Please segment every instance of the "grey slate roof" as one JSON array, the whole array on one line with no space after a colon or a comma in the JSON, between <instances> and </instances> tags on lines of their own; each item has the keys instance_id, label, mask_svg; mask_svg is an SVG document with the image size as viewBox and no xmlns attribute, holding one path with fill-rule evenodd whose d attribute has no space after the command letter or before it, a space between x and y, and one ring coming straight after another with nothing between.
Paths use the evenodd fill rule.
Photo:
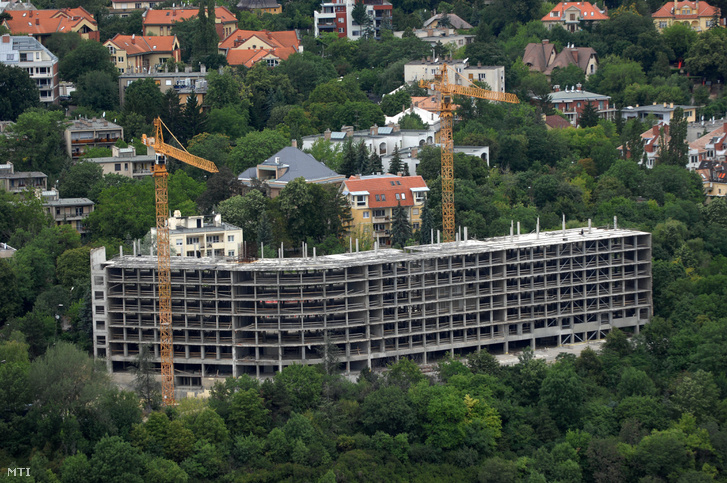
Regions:
<instances>
[{"instance_id":1,"label":"grey slate roof","mask_svg":"<svg viewBox=\"0 0 727 483\"><path fill-rule=\"evenodd\" d=\"M47 178L47 175L41 172L18 172L14 173L0 173L0 179L18 179L39 178Z\"/></svg>"},{"instance_id":2,"label":"grey slate roof","mask_svg":"<svg viewBox=\"0 0 727 483\"><path fill-rule=\"evenodd\" d=\"M54 201L49 201L43 205L50 206L64 206L87 205L93 205L94 203L90 199L84 198L61 198Z\"/></svg>"},{"instance_id":3,"label":"grey slate roof","mask_svg":"<svg viewBox=\"0 0 727 483\"><path fill-rule=\"evenodd\" d=\"M276 180L270 180L268 181L288 182L300 177L304 178L308 181L312 181L329 178L338 177L343 177L323 164L310 155L296 148L288 146L284 148L263 162L261 165L270 166L284 166L288 168L286 172ZM248 169L239 175L237 179L244 180L249 180L257 177L257 171L256 166ZM279 158L279 163L276 163L276 158Z\"/></svg>"}]
</instances>

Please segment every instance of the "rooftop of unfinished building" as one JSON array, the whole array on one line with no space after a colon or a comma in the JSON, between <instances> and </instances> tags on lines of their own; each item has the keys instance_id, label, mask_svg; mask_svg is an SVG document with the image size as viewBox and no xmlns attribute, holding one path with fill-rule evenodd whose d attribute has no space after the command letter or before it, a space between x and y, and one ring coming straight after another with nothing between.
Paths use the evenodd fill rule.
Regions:
<instances>
[{"instance_id":1,"label":"rooftop of unfinished building","mask_svg":"<svg viewBox=\"0 0 727 483\"><path fill-rule=\"evenodd\" d=\"M442 256L463 255L493 251L551 245L565 242L602 240L620 236L647 235L649 233L630 229L597 227L590 228L585 227L535 233L517 234L479 240L470 239L459 241L407 247L403 250L387 248L381 248L363 251L355 251L347 253L314 257L310 249L307 257L269 258L241 262L234 258L224 257L172 257L171 269L193 269L197 270L214 269L253 271L306 270L341 268L389 262L403 262ZM156 257L123 255L115 257L103 264L110 267L153 269L157 267Z\"/></svg>"}]
</instances>

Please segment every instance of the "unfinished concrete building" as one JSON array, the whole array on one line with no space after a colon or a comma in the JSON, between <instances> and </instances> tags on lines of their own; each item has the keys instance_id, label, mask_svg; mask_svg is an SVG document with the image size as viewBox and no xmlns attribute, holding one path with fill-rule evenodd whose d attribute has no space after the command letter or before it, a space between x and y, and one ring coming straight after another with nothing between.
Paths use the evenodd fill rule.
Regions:
<instances>
[{"instance_id":1,"label":"unfinished concrete building","mask_svg":"<svg viewBox=\"0 0 727 483\"><path fill-rule=\"evenodd\" d=\"M501 354L528 346L543 347L603 338L614 326L636 333L652 314L651 234L625 229L586 228L410 247L405 251L386 249L316 257L258 260L246 263L220 258L172 258L173 327L176 381L177 387L209 387L215 378L240 375L267 376L292 363L319 364L326 349L335 348L343 370L355 372L367 367L381 368L403 356L421 363L432 363L449 354L459 357L483 349ZM115 374L129 371L143 344L150 344L159 363L156 259L148 256L121 256L107 261L104 247L91 252L94 315L94 351Z\"/></svg>"}]
</instances>

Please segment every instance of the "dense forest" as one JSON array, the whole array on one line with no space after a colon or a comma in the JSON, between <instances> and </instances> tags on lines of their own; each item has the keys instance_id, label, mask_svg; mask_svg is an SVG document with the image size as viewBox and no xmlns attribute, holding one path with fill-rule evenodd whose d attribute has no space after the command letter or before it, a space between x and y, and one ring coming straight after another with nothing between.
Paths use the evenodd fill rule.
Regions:
<instances>
[{"instance_id":1,"label":"dense forest","mask_svg":"<svg viewBox=\"0 0 727 483\"><path fill-rule=\"evenodd\" d=\"M83 240L71 227L53 227L38 198L0 192L0 239L19 250L0 264L0 468L30 467L29 481L95 482L286 481L676 482L727 481L727 305L723 304L727 283L727 201L705 199L700 178L685 169L685 156L665 151L661 163L649 171L619 154L620 144L638 154L641 134L654 122L590 120L585 127L547 130L541 115L554 113L542 101L553 86L583 84L587 90L611 96L617 107L666 102L699 105L699 115L723 117L727 103L721 87L727 74L727 30L717 27L699 34L679 25L657 32L649 15L664 1L605 1L611 20L575 33L545 29L539 21L555 4L534 0L454 1L392 0L394 30L419 29L434 10L456 14L474 25L475 42L458 50L428 44L410 35L350 40L310 34L316 0L281 0L282 15L236 12L243 29L302 29L304 50L271 69L261 63L250 69L226 66L198 41L209 30L195 20L175 26L187 58L211 62L204 107L193 97L181 107L176 93L162 94L152 80L130 84L122 107L118 99L118 76L105 47L70 34L53 34L48 46L59 56L61 78L75 82L78 89L67 105L41 108L31 80L0 64L1 118L15 122L0 139L0 160L13 162L17 171L43 171L64 197L86 197L97 203ZM251 241L296 246L304 240L324 254L345 251L347 208L338 192L295 181L273 200L262 186L243 189L236 176L300 137L347 125L362 129L381 124L422 91L412 87L384 97L402 84L404 63L435 54L506 67L506 88L521 98L517 106L459 99L454 144L489 146L491 162L459 154L455 156L456 222L477 238L504 235L514 219L526 230L558 228L563 214L571 227L613 223L653 233L654 318L638 335L613 330L599 352L588 349L547 364L526 349L514 366L502 366L487 352L436 364L426 373L406 359L379 373L363 372L354 380L339 372L338 355L330 351L323 366L290 366L264 382L245 377L218 382L208 399L182 399L177 407L162 409L147 354L140 357L133 391L120 390L89 353L91 336L89 251L103 245L111 255L147 233L154 222L154 182L104 174L97 164L83 160L74 164L66 157L62 132L69 116L105 117L124 126L126 144L144 153L140 135L151 132L151 120L159 115L190 152L216 162L221 172L211 175L171 162L169 207L185 215L217 213L243 228ZM599 71L587 80L579 69L556 70L550 79L528 70L521 60L526 44L547 38L557 45L593 46L600 58ZM311 154L342 174L373 171L380 161L355 143L338 148L321 140ZM84 6L97 17L103 41L117 33L141 34L141 16L108 16L108 2L44 0L37 7ZM419 172L430 186L428 226L441 227L439 148L430 145L419 151ZM417 243L425 229L399 241L401 245ZM107 150L92 150L86 157L108 156ZM419 127L421 120L411 117L405 127ZM727 1L711 1L726 12Z\"/></svg>"}]
</instances>

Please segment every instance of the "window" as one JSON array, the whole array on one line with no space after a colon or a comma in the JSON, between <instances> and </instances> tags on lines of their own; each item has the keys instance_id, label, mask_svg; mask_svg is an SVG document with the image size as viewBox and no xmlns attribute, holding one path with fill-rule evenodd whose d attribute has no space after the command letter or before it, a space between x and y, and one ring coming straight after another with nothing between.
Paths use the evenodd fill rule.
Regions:
<instances>
[{"instance_id":1,"label":"window","mask_svg":"<svg viewBox=\"0 0 727 483\"><path fill-rule=\"evenodd\" d=\"M374 224L374 230L377 231L384 231L386 228L385 224Z\"/></svg>"},{"instance_id":2,"label":"window","mask_svg":"<svg viewBox=\"0 0 727 483\"><path fill-rule=\"evenodd\" d=\"M228 252L228 256L230 257L234 257L235 255L235 251L233 250L229 250Z\"/></svg>"},{"instance_id":3,"label":"window","mask_svg":"<svg viewBox=\"0 0 727 483\"><path fill-rule=\"evenodd\" d=\"M36 52L35 55L36 60L40 60L40 52Z\"/></svg>"},{"instance_id":4,"label":"window","mask_svg":"<svg viewBox=\"0 0 727 483\"><path fill-rule=\"evenodd\" d=\"M124 58L122 57L118 57L117 61L118 63L122 63L124 62Z\"/></svg>"},{"instance_id":5,"label":"window","mask_svg":"<svg viewBox=\"0 0 727 483\"><path fill-rule=\"evenodd\" d=\"M124 163L124 170L127 171L128 171L128 163Z\"/></svg>"},{"instance_id":6,"label":"window","mask_svg":"<svg viewBox=\"0 0 727 483\"><path fill-rule=\"evenodd\" d=\"M7 53L9 54L6 54L6 60L9 61L14 61L15 59L15 54L11 53Z\"/></svg>"},{"instance_id":7,"label":"window","mask_svg":"<svg viewBox=\"0 0 727 483\"><path fill-rule=\"evenodd\" d=\"M418 230L420 228L420 224L418 223L413 223L412 227L414 230Z\"/></svg>"},{"instance_id":8,"label":"window","mask_svg":"<svg viewBox=\"0 0 727 483\"><path fill-rule=\"evenodd\" d=\"M187 245L198 244L199 242L199 237L187 237L186 243Z\"/></svg>"},{"instance_id":9,"label":"window","mask_svg":"<svg viewBox=\"0 0 727 483\"><path fill-rule=\"evenodd\" d=\"M601 110L605 109L604 108L604 103L603 101L599 101L599 105L598 109Z\"/></svg>"},{"instance_id":10,"label":"window","mask_svg":"<svg viewBox=\"0 0 727 483\"><path fill-rule=\"evenodd\" d=\"M397 185L401 185L401 182L397 180L396 183Z\"/></svg>"},{"instance_id":11,"label":"window","mask_svg":"<svg viewBox=\"0 0 727 483\"><path fill-rule=\"evenodd\" d=\"M207 237L207 242L210 243L218 243L220 242L220 238L219 235L211 235Z\"/></svg>"},{"instance_id":12,"label":"window","mask_svg":"<svg viewBox=\"0 0 727 483\"><path fill-rule=\"evenodd\" d=\"M415 195L415 200L417 203L421 203L424 202L425 198L425 193L423 192L416 192Z\"/></svg>"},{"instance_id":13,"label":"window","mask_svg":"<svg viewBox=\"0 0 727 483\"><path fill-rule=\"evenodd\" d=\"M417 208L413 208L412 211L412 215L419 215L419 209Z\"/></svg>"},{"instance_id":14,"label":"window","mask_svg":"<svg viewBox=\"0 0 727 483\"><path fill-rule=\"evenodd\" d=\"M115 166L115 171L121 171L121 165L120 163L116 163Z\"/></svg>"},{"instance_id":15,"label":"window","mask_svg":"<svg viewBox=\"0 0 727 483\"><path fill-rule=\"evenodd\" d=\"M369 219L370 216L370 212L368 211L364 211L363 214L363 218L365 219Z\"/></svg>"},{"instance_id":16,"label":"window","mask_svg":"<svg viewBox=\"0 0 727 483\"><path fill-rule=\"evenodd\" d=\"M116 48L110 45L109 47L108 45L108 49L111 55L115 55L116 53Z\"/></svg>"},{"instance_id":17,"label":"window","mask_svg":"<svg viewBox=\"0 0 727 483\"><path fill-rule=\"evenodd\" d=\"M380 201L380 195L375 195L375 199L376 201Z\"/></svg>"},{"instance_id":18,"label":"window","mask_svg":"<svg viewBox=\"0 0 727 483\"><path fill-rule=\"evenodd\" d=\"M339 28L338 31L340 33L344 33L344 28Z\"/></svg>"},{"instance_id":19,"label":"window","mask_svg":"<svg viewBox=\"0 0 727 483\"><path fill-rule=\"evenodd\" d=\"M406 196L405 193L401 193L401 198L402 200L406 200Z\"/></svg>"},{"instance_id":20,"label":"window","mask_svg":"<svg viewBox=\"0 0 727 483\"><path fill-rule=\"evenodd\" d=\"M60 208L56 208L56 215L59 216L60 216L60 210L61 212Z\"/></svg>"},{"instance_id":21,"label":"window","mask_svg":"<svg viewBox=\"0 0 727 483\"><path fill-rule=\"evenodd\" d=\"M395 182L394 181L390 181L391 186L395 186Z\"/></svg>"},{"instance_id":22,"label":"window","mask_svg":"<svg viewBox=\"0 0 727 483\"><path fill-rule=\"evenodd\" d=\"M397 200L400 200L400 195L401 194L397 193L396 192L395 197Z\"/></svg>"},{"instance_id":23,"label":"window","mask_svg":"<svg viewBox=\"0 0 727 483\"><path fill-rule=\"evenodd\" d=\"M235 236L233 235L228 235L227 240L229 242L234 242L235 240Z\"/></svg>"},{"instance_id":24,"label":"window","mask_svg":"<svg viewBox=\"0 0 727 483\"><path fill-rule=\"evenodd\" d=\"M175 244L176 242L176 246L179 247L183 246L183 238L177 238Z\"/></svg>"},{"instance_id":25,"label":"window","mask_svg":"<svg viewBox=\"0 0 727 483\"><path fill-rule=\"evenodd\" d=\"M373 216L376 217L384 217L385 215L385 210L381 209L379 209L373 211Z\"/></svg>"},{"instance_id":26,"label":"window","mask_svg":"<svg viewBox=\"0 0 727 483\"><path fill-rule=\"evenodd\" d=\"M82 207L77 207L76 206L75 211L76 216L82 216L84 212L84 208Z\"/></svg>"},{"instance_id":27,"label":"window","mask_svg":"<svg viewBox=\"0 0 727 483\"><path fill-rule=\"evenodd\" d=\"M385 194L383 194L381 195L381 199L382 203L384 201L386 201Z\"/></svg>"},{"instance_id":28,"label":"window","mask_svg":"<svg viewBox=\"0 0 727 483\"><path fill-rule=\"evenodd\" d=\"M356 205L359 206L365 206L366 204L366 195L357 195L356 198Z\"/></svg>"},{"instance_id":29,"label":"window","mask_svg":"<svg viewBox=\"0 0 727 483\"><path fill-rule=\"evenodd\" d=\"M486 73L481 73L478 75L479 81L486 81Z\"/></svg>"},{"instance_id":30,"label":"window","mask_svg":"<svg viewBox=\"0 0 727 483\"><path fill-rule=\"evenodd\" d=\"M578 109L579 108L581 107L581 103L579 101L577 104Z\"/></svg>"},{"instance_id":31,"label":"window","mask_svg":"<svg viewBox=\"0 0 727 483\"><path fill-rule=\"evenodd\" d=\"M166 80L165 83L165 85L170 86L172 85L172 81L170 80Z\"/></svg>"},{"instance_id":32,"label":"window","mask_svg":"<svg viewBox=\"0 0 727 483\"><path fill-rule=\"evenodd\" d=\"M659 24L659 28L662 29L666 28L667 26L667 22L665 21L660 21Z\"/></svg>"}]
</instances>

